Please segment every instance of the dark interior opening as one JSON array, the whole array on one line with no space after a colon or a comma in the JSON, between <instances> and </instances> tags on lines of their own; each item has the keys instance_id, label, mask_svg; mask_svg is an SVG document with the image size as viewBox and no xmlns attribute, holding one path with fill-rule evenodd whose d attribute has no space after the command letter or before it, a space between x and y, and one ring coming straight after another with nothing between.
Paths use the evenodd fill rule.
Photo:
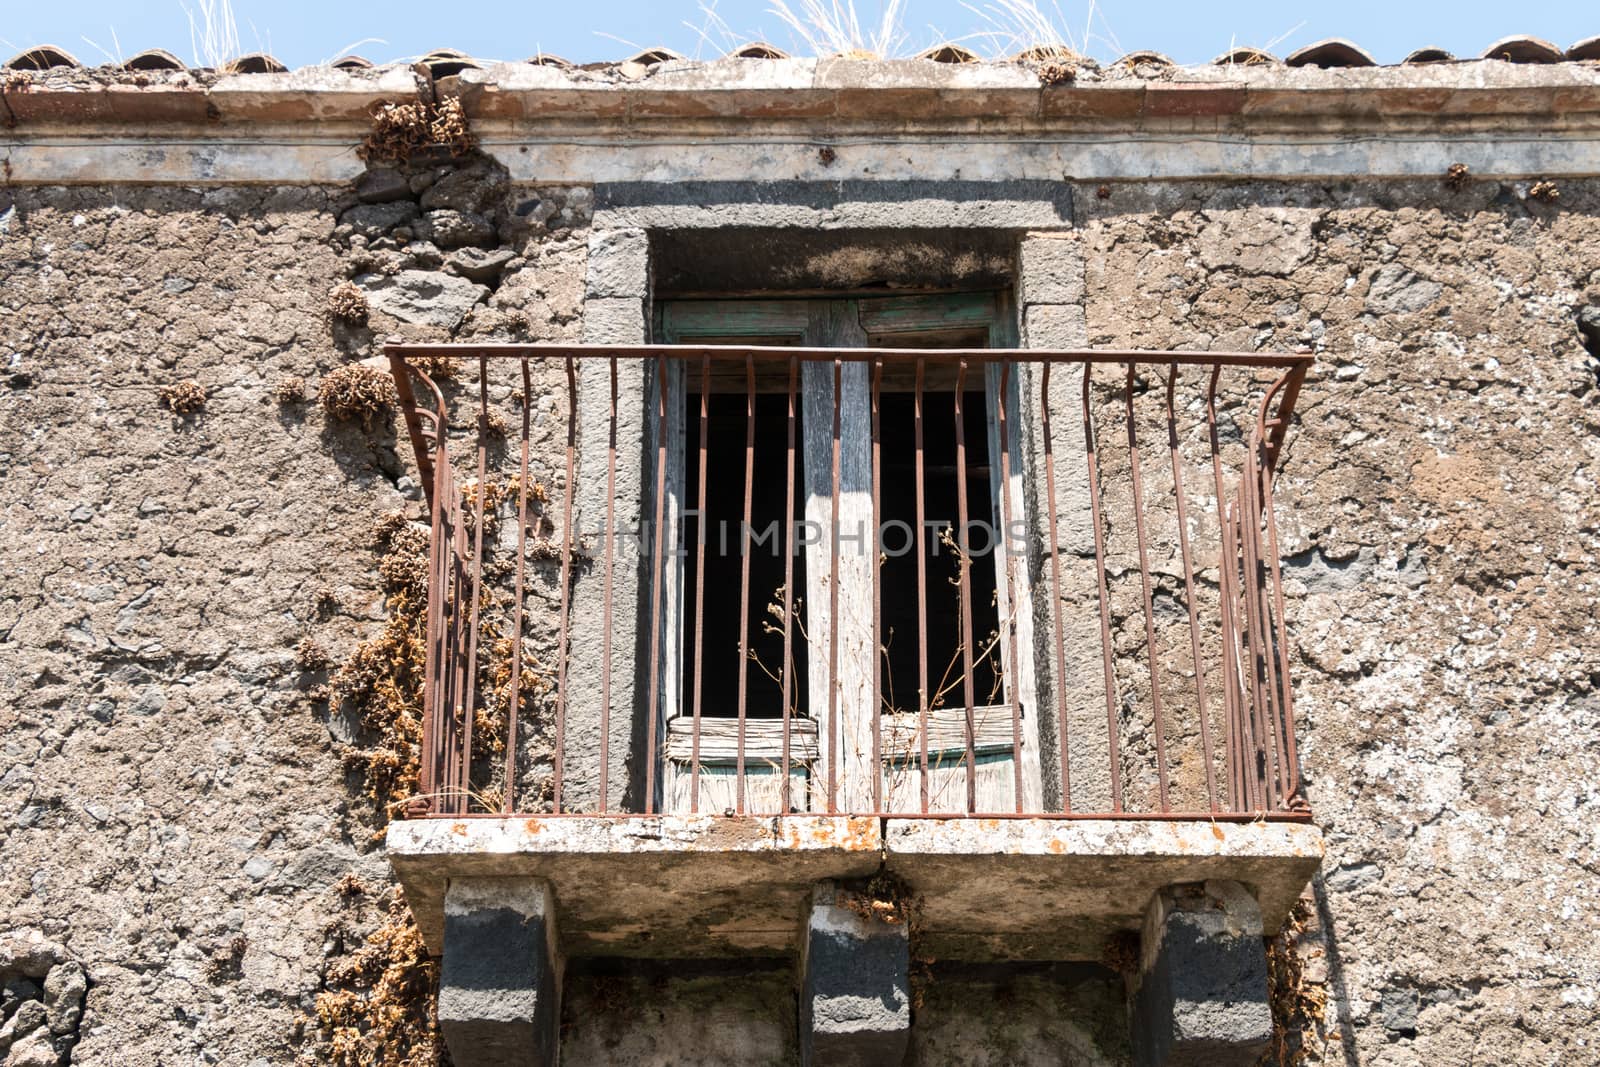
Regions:
<instances>
[{"instance_id":1,"label":"dark interior opening","mask_svg":"<svg viewBox=\"0 0 1600 1067\"><path fill-rule=\"evenodd\" d=\"M883 391L880 403L881 448L880 527L899 522L883 534L880 596L883 646L880 681L885 710L917 711L919 683L917 545L926 560L927 689L934 706L963 704L960 606L957 558L939 534L959 521L954 390L925 390L923 408L925 520L936 525L916 533L914 393ZM746 453L746 397L741 393L711 393L708 404L706 515L685 518L685 625L683 709L693 711L697 538L705 536L702 715L735 716L738 710L741 565L740 544ZM963 393L969 522L985 524L972 534L970 580L974 643L974 698L979 705L1001 702L998 655L983 656L999 626L993 544L989 449L985 394L970 390ZM752 718L781 717L783 551L781 533L749 548L749 645L754 657L748 665L746 715ZM787 397L783 393L757 392L751 526L757 537L782 528L787 477ZM692 391L684 400L686 499L692 507L699 497L700 394ZM794 708L808 710L807 644L799 624L791 625ZM794 515L799 522L805 515L803 436L798 396L796 414ZM794 609L803 620L807 559L801 549L794 558Z\"/></svg>"},{"instance_id":2,"label":"dark interior opening","mask_svg":"<svg viewBox=\"0 0 1600 1067\"><path fill-rule=\"evenodd\" d=\"M747 438L746 396L741 393L710 393L707 420L706 515L686 518L684 684L682 707L691 713L694 688L694 623L698 538L705 536L702 715L737 716L742 564L740 549ZM749 555L749 647L754 657L748 665L746 715L753 718L778 718L782 716L783 608L784 559L782 530L788 467L787 395L769 392L756 394L755 439ZM700 393L685 396L686 498L692 508L699 495ZM807 708L807 647L801 625L791 623L792 708ZM795 521L805 516L803 437L799 396L795 397ZM802 620L806 575L804 551L796 551L793 572L793 608Z\"/></svg>"},{"instance_id":3,"label":"dark interior opening","mask_svg":"<svg viewBox=\"0 0 1600 1067\"><path fill-rule=\"evenodd\" d=\"M920 541L926 564L929 698L933 705L962 705L961 622L957 557L940 539L939 530L955 527L959 518L954 392L923 392L924 518L939 528L923 531ZM917 711L919 673L917 571L916 551L895 555L905 544L904 529L896 525L884 533L884 556L881 571L881 641L887 649L882 691L887 710ZM880 404L882 486L880 527L897 522L916 528L915 395L909 392L884 392ZM981 529L970 536L970 581L974 645L973 694L978 705L1000 702L994 657L979 657L999 625L993 545ZM968 522L993 525L985 396L981 390L963 393ZM941 688L948 690L941 702L936 698Z\"/></svg>"}]
</instances>

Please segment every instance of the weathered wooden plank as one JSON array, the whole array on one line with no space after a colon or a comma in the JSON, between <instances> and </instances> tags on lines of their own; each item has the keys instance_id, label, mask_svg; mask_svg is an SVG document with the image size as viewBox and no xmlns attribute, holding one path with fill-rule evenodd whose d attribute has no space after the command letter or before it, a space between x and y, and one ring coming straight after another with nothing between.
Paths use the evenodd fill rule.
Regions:
<instances>
[{"instance_id":1,"label":"weathered wooden plank","mask_svg":"<svg viewBox=\"0 0 1600 1067\"><path fill-rule=\"evenodd\" d=\"M994 296L989 293L964 293L863 299L859 301L859 323L867 333L913 333L931 330L970 327L987 328L996 316Z\"/></svg>"},{"instance_id":2,"label":"weathered wooden plank","mask_svg":"<svg viewBox=\"0 0 1600 1067\"><path fill-rule=\"evenodd\" d=\"M876 572L875 523L872 500L870 368L864 363L849 363L839 368L838 422L838 498L834 500L835 367L822 362L802 367L806 517L813 530L821 531L823 543L809 550L805 610L810 645L809 684L812 717L819 723L821 740L820 763L812 780L814 809L848 811L873 811L874 782L880 771L872 762L873 679L878 668L877 649L873 645L873 585ZM813 303L812 336L824 347L864 347L866 341L850 301ZM830 660L837 660L837 674L830 671Z\"/></svg>"},{"instance_id":3,"label":"weathered wooden plank","mask_svg":"<svg viewBox=\"0 0 1600 1067\"><path fill-rule=\"evenodd\" d=\"M709 300L705 301L674 301L662 305L663 336L668 343L700 342L709 337L739 337L782 336L800 340L804 338L810 321L807 302L790 300L748 300L728 301Z\"/></svg>"},{"instance_id":4,"label":"weathered wooden plank","mask_svg":"<svg viewBox=\"0 0 1600 1067\"><path fill-rule=\"evenodd\" d=\"M881 716L881 751L885 763L920 757L920 722L917 713L893 713ZM930 710L928 723L930 760L939 755L958 759L964 752L965 740L964 710L944 707ZM980 755L1009 753L1012 742L1009 705L998 705L975 708L974 719L977 751ZM737 759L738 723L733 717L701 716L700 745L702 765ZM748 719L746 723L746 757L750 762L781 759L783 721L778 719ZM692 716L678 716L667 724L666 757L686 763L692 758L694 722ZM790 720L791 751L795 759L814 759L817 755L819 732L817 721L803 717Z\"/></svg>"},{"instance_id":5,"label":"weathered wooden plank","mask_svg":"<svg viewBox=\"0 0 1600 1067\"><path fill-rule=\"evenodd\" d=\"M745 811L754 814L774 814L782 811L781 765L774 763L747 765L744 785ZM732 812L737 807L737 771L732 765L709 765L702 764L699 779L698 811L708 813ZM665 782L667 811L686 812L690 810L693 781L686 764L668 764ZM806 796L807 772L802 766L790 765L790 796L795 803L803 803Z\"/></svg>"},{"instance_id":6,"label":"weathered wooden plank","mask_svg":"<svg viewBox=\"0 0 1600 1067\"><path fill-rule=\"evenodd\" d=\"M734 762L737 757L738 722L733 718L701 716L700 749L702 765L719 762ZM746 762L781 760L783 724L781 719L746 719ZM693 716L680 716L668 724L667 754L669 758L686 764L693 757ZM791 719L791 755L794 760L815 760L817 753L818 725L809 718Z\"/></svg>"},{"instance_id":7,"label":"weathered wooden plank","mask_svg":"<svg viewBox=\"0 0 1600 1067\"><path fill-rule=\"evenodd\" d=\"M1041 732L1034 659L1035 639L1032 609L1024 469L1020 430L1022 419L1018 374L1005 375L1003 395L1000 366L985 367L987 395L992 515L997 537L993 557L996 573L998 608L1003 636L999 649L1008 695L1015 700L1020 718L1023 810L1038 811L1042 807ZM1003 399L1008 419L1003 441L997 412ZM1006 630L1013 630L1016 655L1013 663L1011 635ZM1010 500L1010 514L1003 514L1007 492ZM1007 709L1006 720L1009 726L1011 710Z\"/></svg>"}]
</instances>

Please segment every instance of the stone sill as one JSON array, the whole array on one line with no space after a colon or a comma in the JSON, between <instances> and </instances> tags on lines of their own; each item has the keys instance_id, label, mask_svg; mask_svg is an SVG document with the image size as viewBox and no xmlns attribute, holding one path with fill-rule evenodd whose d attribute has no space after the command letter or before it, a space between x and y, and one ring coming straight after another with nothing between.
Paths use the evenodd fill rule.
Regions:
<instances>
[{"instance_id":1,"label":"stone sill","mask_svg":"<svg viewBox=\"0 0 1600 1067\"><path fill-rule=\"evenodd\" d=\"M614 817L437 818L394 822L387 831L388 854L431 952L442 952L444 891L450 878L512 876L546 878L553 889L565 956L693 957L786 955L794 951L813 884L825 879L865 878L884 868L911 884L920 907L918 949L937 958L973 960L1099 960L1110 934L1140 929L1147 903L1163 885L1219 879L1239 881L1255 890L1267 931L1276 931L1322 860L1321 831L1308 823L1009 818L934 819L855 816L740 817L676 815Z\"/></svg>"}]
</instances>

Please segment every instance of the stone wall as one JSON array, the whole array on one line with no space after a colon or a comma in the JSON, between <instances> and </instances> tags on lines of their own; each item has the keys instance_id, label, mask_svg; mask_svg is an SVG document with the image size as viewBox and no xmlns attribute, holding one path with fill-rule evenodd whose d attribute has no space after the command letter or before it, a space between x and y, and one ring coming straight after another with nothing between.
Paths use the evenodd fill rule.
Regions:
<instances>
[{"instance_id":1,"label":"stone wall","mask_svg":"<svg viewBox=\"0 0 1600 1067\"><path fill-rule=\"evenodd\" d=\"M1600 594L1593 581L1600 519L1593 483L1600 443L1595 360L1577 328L1581 311L1600 302L1600 183L1561 181L1556 202L1529 199L1527 183L1471 182L1456 191L1441 182L1337 185L1120 185L1079 190L1077 219L1085 263L1088 340L1092 346L1243 349L1310 345L1318 356L1278 480L1302 757L1310 801L1330 844L1314 902L1323 922L1333 1061L1363 1065L1588 1062L1600 1034L1594 1010L1600 966L1592 935L1600 923L1592 734L1599 709L1591 627Z\"/></svg>"},{"instance_id":2,"label":"stone wall","mask_svg":"<svg viewBox=\"0 0 1600 1067\"><path fill-rule=\"evenodd\" d=\"M362 204L348 188L8 188L0 200L0 659L0 934L46 938L88 975L72 1063L281 1063L308 1051L298 1023L344 945L340 880L385 881L374 814L339 754L359 734L312 697L326 677L297 663L296 646L310 635L339 661L379 627L384 610L368 532L387 513L419 506L408 447L384 420L367 430L276 399L276 385L370 355L375 337L575 339L582 329L589 190L511 187L487 169L493 197L441 208L410 184ZM1279 481L1305 774L1332 849L1315 897L1323 948L1309 974L1326 980L1331 1061L1370 1064L1584 1061L1596 1041L1597 930L1592 622L1596 610L1595 365L1577 330L1582 307L1600 304L1600 183L1564 180L1555 203L1530 200L1526 184L1122 184L1073 190L1088 342L1096 346L1254 348L1311 345L1319 355ZM916 1062L1026 1062L1119 1060L1109 973L958 976L929 988ZM589 976L573 985L573 1048L627 1048L635 1063L668 1062L707 1037L694 1005L721 1003L732 1048L790 1033L788 987L767 975L652 982ZM329 287L353 277L374 309L366 327L330 327L323 314ZM159 388L188 379L206 392L204 408L180 417L160 405ZM492 402L514 418L510 385L498 382ZM728 1015L738 989L764 1006ZM563 403L555 381L538 402Z\"/></svg>"},{"instance_id":3,"label":"stone wall","mask_svg":"<svg viewBox=\"0 0 1600 1067\"><path fill-rule=\"evenodd\" d=\"M0 935L45 937L87 970L88 996L72 1063L289 1063L330 961L352 948L338 885L350 873L373 887L388 882L376 814L340 758L346 742L361 742L360 726L325 703L328 670L296 652L308 637L337 665L378 630L385 610L370 536L384 515L422 507L403 427L331 420L313 402L318 383L333 368L372 354L375 336L553 338L579 320L584 245L562 213L582 210L581 198L528 191L513 240L520 256L452 312L451 288L483 284L442 271L438 246L403 249L388 231L360 233L361 205L347 188L187 189L114 187L0 191L0 536L0 782ZM354 275L374 307L366 326L332 324L325 312L330 287ZM205 393L201 409L180 416L162 404L161 388L187 380ZM309 402L281 402L279 383L304 378ZM509 418L517 417L509 386L497 384L492 402ZM388 280L411 284L411 303L390 303Z\"/></svg>"}]
</instances>

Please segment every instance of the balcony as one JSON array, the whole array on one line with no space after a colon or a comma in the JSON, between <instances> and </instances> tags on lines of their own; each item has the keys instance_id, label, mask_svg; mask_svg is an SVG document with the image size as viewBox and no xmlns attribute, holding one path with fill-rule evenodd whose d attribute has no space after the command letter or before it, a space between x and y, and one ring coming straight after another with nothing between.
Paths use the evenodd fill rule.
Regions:
<instances>
[{"instance_id":1,"label":"balcony","mask_svg":"<svg viewBox=\"0 0 1600 1067\"><path fill-rule=\"evenodd\" d=\"M1100 960L1114 940L1142 931L1150 968L1179 887L1204 885L1218 913L1244 906L1257 929L1275 930L1316 868L1322 847L1300 787L1273 485L1308 356L901 347L394 345L386 350L427 497L432 528L420 791L388 833L389 854L431 950L445 956L445 986L467 943L500 952L472 917L505 912L544 931L531 951L558 972L560 957L799 956L803 990L812 991L820 916L841 915L861 944L914 927L920 952L964 960ZM493 1045L474 1010L442 1000L440 1013L458 1063ZM877 924L838 903L854 894L885 913Z\"/></svg>"}]
</instances>

